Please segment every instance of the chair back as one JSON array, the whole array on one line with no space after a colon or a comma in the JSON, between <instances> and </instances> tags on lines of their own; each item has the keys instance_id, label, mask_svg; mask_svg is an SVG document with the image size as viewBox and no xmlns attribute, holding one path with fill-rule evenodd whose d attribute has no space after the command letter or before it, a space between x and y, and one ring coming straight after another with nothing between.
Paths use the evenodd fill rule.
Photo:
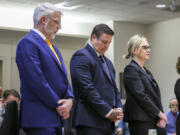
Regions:
<instances>
[{"instance_id":1,"label":"chair back","mask_svg":"<svg viewBox=\"0 0 180 135\"><path fill-rule=\"evenodd\" d=\"M2 124L0 128L0 135L17 135L19 134L18 123L18 112L17 105L16 101L12 101L8 102L5 109L5 113L4 118Z\"/></svg>"}]
</instances>

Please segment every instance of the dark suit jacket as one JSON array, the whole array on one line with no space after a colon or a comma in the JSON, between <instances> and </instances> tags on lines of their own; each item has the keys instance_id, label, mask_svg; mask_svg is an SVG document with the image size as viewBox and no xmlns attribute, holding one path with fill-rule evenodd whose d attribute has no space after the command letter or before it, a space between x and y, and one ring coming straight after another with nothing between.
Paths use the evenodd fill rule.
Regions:
<instances>
[{"instance_id":1,"label":"dark suit jacket","mask_svg":"<svg viewBox=\"0 0 180 135\"><path fill-rule=\"evenodd\" d=\"M175 87L174 88L176 97L178 101L178 108L180 113L180 77L176 82ZM180 115L178 115L178 117L176 121L176 129L178 129L178 134L176 135L180 135Z\"/></svg>"},{"instance_id":2,"label":"dark suit jacket","mask_svg":"<svg viewBox=\"0 0 180 135\"><path fill-rule=\"evenodd\" d=\"M105 118L105 115L114 107L121 107L121 103L117 87L116 88L115 77L115 71L113 66L111 62L108 58L105 57L105 60L108 66L110 73L112 77L112 81L110 81L107 75L103 69L102 63L101 62L95 51L91 46L87 44L85 47L77 51L72 57L70 67L71 71L72 83L74 91L76 101L75 108L75 117L74 115L75 121L75 126L79 126L79 125L96 128L103 129L109 128L109 126L112 126L110 120ZM114 97L116 101L116 103L117 104L113 105L113 99ZM115 98L113 95L114 92L115 96Z\"/></svg>"},{"instance_id":3,"label":"dark suit jacket","mask_svg":"<svg viewBox=\"0 0 180 135\"><path fill-rule=\"evenodd\" d=\"M7 103L5 110L4 118L2 124L0 128L0 135L17 135L19 134L18 121L18 112L17 105L16 101L11 101Z\"/></svg>"},{"instance_id":4,"label":"dark suit jacket","mask_svg":"<svg viewBox=\"0 0 180 135\"><path fill-rule=\"evenodd\" d=\"M21 97L21 109L20 107L21 115L21 121L22 127L55 127L60 126L61 119L59 115L56 110L57 105L58 107L57 100L62 99L69 97L73 97L72 91L67 78L67 75L64 63L60 53L57 48L53 45L54 48L62 64L60 65L57 59L49 47L46 43L40 36L40 35L35 32L31 30L19 43L17 47L16 58L16 62L19 70L21 87L20 87L22 99Z\"/></svg>"},{"instance_id":5,"label":"dark suit jacket","mask_svg":"<svg viewBox=\"0 0 180 135\"><path fill-rule=\"evenodd\" d=\"M127 98L125 106L125 121L130 121L128 122L137 121L152 121L156 122L158 119L158 113L163 110L161 102L160 91L158 85L150 72L146 68L146 72L142 70L142 68L133 60L132 60L129 65L128 64L124 70L124 84L127 95Z\"/></svg>"}]
</instances>

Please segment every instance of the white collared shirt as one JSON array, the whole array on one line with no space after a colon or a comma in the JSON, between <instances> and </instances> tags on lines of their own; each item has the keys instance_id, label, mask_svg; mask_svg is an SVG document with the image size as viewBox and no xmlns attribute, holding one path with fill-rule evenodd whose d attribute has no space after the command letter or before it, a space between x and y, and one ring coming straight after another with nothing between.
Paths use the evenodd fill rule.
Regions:
<instances>
[{"instance_id":1,"label":"white collared shirt","mask_svg":"<svg viewBox=\"0 0 180 135\"><path fill-rule=\"evenodd\" d=\"M93 45L89 42L87 43L93 48L99 58L100 55L95 49Z\"/></svg>"},{"instance_id":2,"label":"white collared shirt","mask_svg":"<svg viewBox=\"0 0 180 135\"><path fill-rule=\"evenodd\" d=\"M32 30L38 34L39 34L42 39L45 40L46 38L44 34L38 30L34 28Z\"/></svg>"}]
</instances>

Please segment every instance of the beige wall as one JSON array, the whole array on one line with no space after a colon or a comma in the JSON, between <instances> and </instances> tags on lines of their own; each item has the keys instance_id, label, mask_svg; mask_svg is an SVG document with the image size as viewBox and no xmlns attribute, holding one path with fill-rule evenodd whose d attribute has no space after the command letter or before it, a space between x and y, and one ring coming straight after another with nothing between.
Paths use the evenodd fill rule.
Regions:
<instances>
[{"instance_id":1,"label":"beige wall","mask_svg":"<svg viewBox=\"0 0 180 135\"><path fill-rule=\"evenodd\" d=\"M4 30L0 30L0 60L2 60L3 64L2 63L2 68L3 84L3 90L12 88L19 89L19 79L14 59L15 59L15 51L16 45L21 37L25 35L25 32L12 31ZM17 81L17 85L16 83Z\"/></svg>"},{"instance_id":2,"label":"beige wall","mask_svg":"<svg viewBox=\"0 0 180 135\"><path fill-rule=\"evenodd\" d=\"M116 78L118 86L119 88L119 73L122 72L123 72L124 68L129 62L131 60L125 60L121 57L126 53L127 53L127 47L126 45L129 38L135 34L143 34L144 32L144 25L140 24L133 23L127 22L121 22L115 21L114 24L115 35L114 38L114 60L116 72Z\"/></svg>"},{"instance_id":3,"label":"beige wall","mask_svg":"<svg viewBox=\"0 0 180 135\"><path fill-rule=\"evenodd\" d=\"M0 59L0 86L2 86L2 61Z\"/></svg>"},{"instance_id":4,"label":"beige wall","mask_svg":"<svg viewBox=\"0 0 180 135\"><path fill-rule=\"evenodd\" d=\"M179 41L180 33L180 26L179 28L180 22L180 18L176 19L162 22L154 24L148 25L146 28L146 34L148 37L149 41L152 46L151 54L151 58L149 62L148 61L148 65L150 69L157 81L160 87L162 98L163 105L166 111L168 108L168 103L170 99L170 98L174 97L174 85L178 77L179 77L176 72L175 66L177 57L180 56L180 39Z\"/></svg>"},{"instance_id":5,"label":"beige wall","mask_svg":"<svg viewBox=\"0 0 180 135\"><path fill-rule=\"evenodd\" d=\"M58 36L57 38L56 36L54 43L59 49L60 50L63 57L64 62L66 66L66 68L68 72L68 77L70 81L71 84L70 71L70 61L71 57L75 51L85 46L86 42L87 42L88 38L82 38L72 37Z\"/></svg>"}]
</instances>

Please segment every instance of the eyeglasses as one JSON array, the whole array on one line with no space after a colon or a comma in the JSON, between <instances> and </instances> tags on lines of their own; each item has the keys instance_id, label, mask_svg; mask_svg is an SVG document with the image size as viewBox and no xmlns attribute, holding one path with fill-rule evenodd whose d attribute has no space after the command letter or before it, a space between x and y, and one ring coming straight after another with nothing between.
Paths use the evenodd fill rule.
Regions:
<instances>
[{"instance_id":1,"label":"eyeglasses","mask_svg":"<svg viewBox=\"0 0 180 135\"><path fill-rule=\"evenodd\" d=\"M52 21L57 25L61 25L61 21L59 19L51 17L48 17L48 19Z\"/></svg>"},{"instance_id":2,"label":"eyeglasses","mask_svg":"<svg viewBox=\"0 0 180 135\"><path fill-rule=\"evenodd\" d=\"M171 107L176 107L174 106L178 107L178 104L171 104Z\"/></svg>"},{"instance_id":3,"label":"eyeglasses","mask_svg":"<svg viewBox=\"0 0 180 135\"><path fill-rule=\"evenodd\" d=\"M59 19L51 18L52 21L53 19L53 21L56 25L60 25L61 23Z\"/></svg>"},{"instance_id":4,"label":"eyeglasses","mask_svg":"<svg viewBox=\"0 0 180 135\"><path fill-rule=\"evenodd\" d=\"M151 49L151 46L147 45L143 45L142 48L146 50Z\"/></svg>"}]
</instances>

